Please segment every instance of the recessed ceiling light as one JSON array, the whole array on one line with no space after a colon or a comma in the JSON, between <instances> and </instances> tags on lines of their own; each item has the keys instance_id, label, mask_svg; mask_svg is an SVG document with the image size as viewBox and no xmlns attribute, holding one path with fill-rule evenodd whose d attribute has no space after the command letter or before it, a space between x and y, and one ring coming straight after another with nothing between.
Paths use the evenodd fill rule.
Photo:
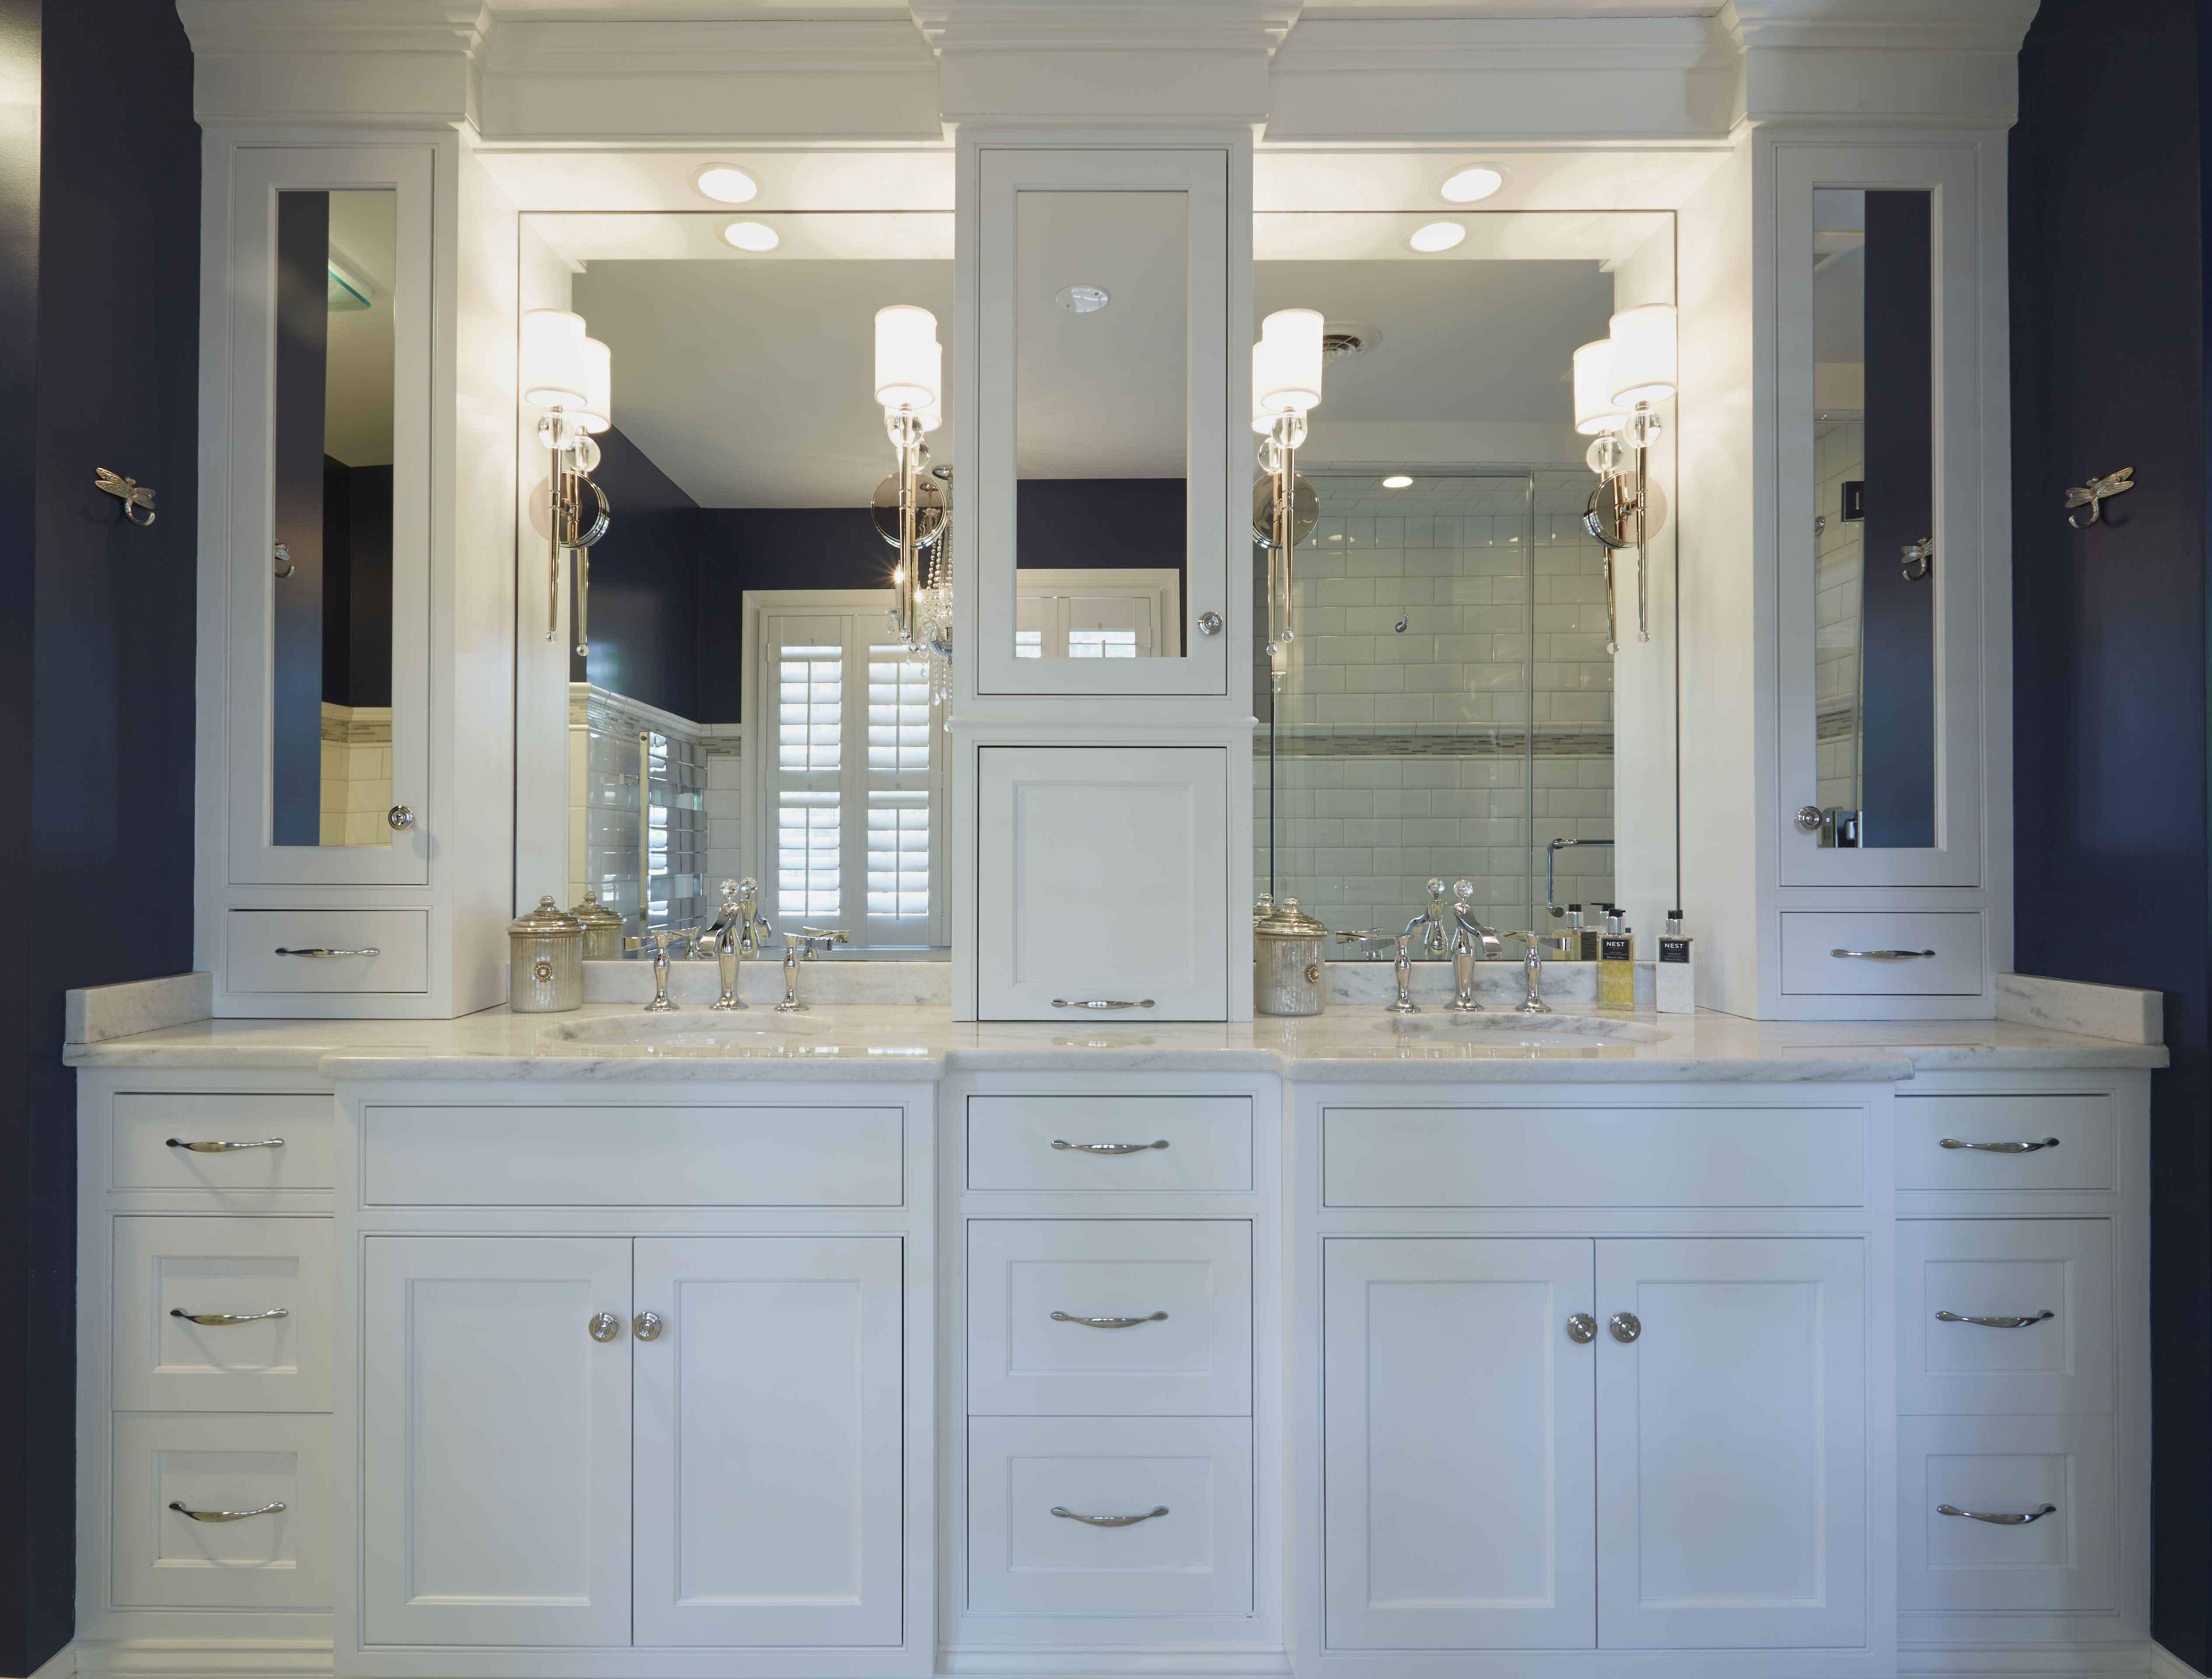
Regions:
<instances>
[{"instance_id":1,"label":"recessed ceiling light","mask_svg":"<svg viewBox=\"0 0 2212 1679\"><path fill-rule=\"evenodd\" d=\"M756 181L744 171L731 165L714 163L702 167L694 175L694 184L697 190L710 199L725 203L741 203L753 200L758 190Z\"/></svg>"},{"instance_id":2,"label":"recessed ceiling light","mask_svg":"<svg viewBox=\"0 0 2212 1679\"><path fill-rule=\"evenodd\" d=\"M1437 252L1451 249L1463 241L1468 232L1463 225L1452 221L1440 221L1425 225L1413 233L1409 241L1413 250L1425 252Z\"/></svg>"},{"instance_id":3,"label":"recessed ceiling light","mask_svg":"<svg viewBox=\"0 0 2212 1679\"><path fill-rule=\"evenodd\" d=\"M1055 301L1065 309L1079 314L1094 312L1105 307L1110 300L1109 293L1103 288L1085 284L1072 284L1060 288L1055 294Z\"/></svg>"},{"instance_id":4,"label":"recessed ceiling light","mask_svg":"<svg viewBox=\"0 0 2212 1679\"><path fill-rule=\"evenodd\" d=\"M747 221L731 223L723 229L723 237L731 245L741 250L757 252L773 250L780 245L780 237L775 229L761 222Z\"/></svg>"},{"instance_id":5,"label":"recessed ceiling light","mask_svg":"<svg viewBox=\"0 0 2212 1679\"><path fill-rule=\"evenodd\" d=\"M1382 479L1381 483L1383 488L1395 489L1410 487L1415 480L1409 475L1402 474L1394 474Z\"/></svg>"},{"instance_id":6,"label":"recessed ceiling light","mask_svg":"<svg viewBox=\"0 0 2212 1679\"><path fill-rule=\"evenodd\" d=\"M1441 187L1441 195L1449 202L1462 203L1476 202L1495 194L1504 185L1504 177L1500 170L1488 166L1475 166L1461 170L1449 178Z\"/></svg>"}]
</instances>

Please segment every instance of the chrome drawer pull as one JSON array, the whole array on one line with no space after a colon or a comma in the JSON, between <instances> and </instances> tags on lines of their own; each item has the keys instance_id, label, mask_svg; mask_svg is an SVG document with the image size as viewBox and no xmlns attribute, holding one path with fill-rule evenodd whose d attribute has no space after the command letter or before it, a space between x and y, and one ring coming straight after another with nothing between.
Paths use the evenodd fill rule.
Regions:
<instances>
[{"instance_id":1,"label":"chrome drawer pull","mask_svg":"<svg viewBox=\"0 0 2212 1679\"><path fill-rule=\"evenodd\" d=\"M1937 953L1932 949L1883 949L1859 950L1835 949L1831 951L1832 957L1839 959L1850 958L1888 961L1934 958Z\"/></svg>"},{"instance_id":2,"label":"chrome drawer pull","mask_svg":"<svg viewBox=\"0 0 2212 1679\"><path fill-rule=\"evenodd\" d=\"M197 1522L211 1523L225 1523L284 1512L287 1505L280 1500L255 1509L234 1511L218 1510L193 1510L177 1501L172 1501L167 1507Z\"/></svg>"},{"instance_id":3,"label":"chrome drawer pull","mask_svg":"<svg viewBox=\"0 0 2212 1679\"><path fill-rule=\"evenodd\" d=\"M2022 1155L2060 1146L2060 1139L2054 1137L2038 1141L1982 1143L1965 1141L1947 1137L1939 1140L1939 1148L1954 1150L1963 1149L2009 1155Z\"/></svg>"},{"instance_id":4,"label":"chrome drawer pull","mask_svg":"<svg viewBox=\"0 0 2212 1679\"><path fill-rule=\"evenodd\" d=\"M2053 1318L2056 1313L2047 1309L2030 1316L1977 1316L1959 1314L1945 1310L1939 1310L1934 1314L1936 1321L2003 1329L2015 1329L2028 1326Z\"/></svg>"},{"instance_id":5,"label":"chrome drawer pull","mask_svg":"<svg viewBox=\"0 0 2212 1679\"><path fill-rule=\"evenodd\" d=\"M228 1326L266 1320L283 1319L289 1317L289 1309L276 1308L253 1313L201 1313L189 1312L179 1308L172 1308L168 1315L204 1326Z\"/></svg>"},{"instance_id":6,"label":"chrome drawer pull","mask_svg":"<svg viewBox=\"0 0 2212 1679\"><path fill-rule=\"evenodd\" d=\"M286 1141L282 1138L270 1138L255 1141L235 1141L208 1140L188 1142L173 1137L166 1140L166 1146L191 1152L213 1153L258 1149L282 1148Z\"/></svg>"},{"instance_id":7,"label":"chrome drawer pull","mask_svg":"<svg viewBox=\"0 0 2212 1679\"><path fill-rule=\"evenodd\" d=\"M1133 1326L1145 1323L1166 1320L1169 1315L1165 1311L1158 1311L1144 1317L1079 1317L1056 1311L1049 1314L1051 1320L1104 1329L1115 1329Z\"/></svg>"},{"instance_id":8,"label":"chrome drawer pull","mask_svg":"<svg viewBox=\"0 0 2212 1679\"><path fill-rule=\"evenodd\" d=\"M2018 1526L2030 1524L2055 1512L2057 1506L2046 1503L2035 1511L2023 1513L1977 1512L1946 1504L1937 1506L1938 1513L1948 1517L1962 1518L1993 1524Z\"/></svg>"},{"instance_id":9,"label":"chrome drawer pull","mask_svg":"<svg viewBox=\"0 0 2212 1679\"><path fill-rule=\"evenodd\" d=\"M279 955L313 958L376 957L380 955L380 949L374 947L356 949L318 948L288 949L279 947L273 953Z\"/></svg>"},{"instance_id":10,"label":"chrome drawer pull","mask_svg":"<svg viewBox=\"0 0 2212 1679\"><path fill-rule=\"evenodd\" d=\"M1133 1008L1150 1009L1156 1005L1152 998L1136 1001L1106 999L1081 999L1074 1000L1054 999L1051 1005L1056 1009L1075 1009L1101 1011L1121 1010Z\"/></svg>"},{"instance_id":11,"label":"chrome drawer pull","mask_svg":"<svg viewBox=\"0 0 2212 1679\"><path fill-rule=\"evenodd\" d=\"M1073 1512L1060 1506L1053 1506L1049 1512L1052 1516L1076 1520L1091 1525L1103 1527L1124 1527L1170 1514L1169 1507L1162 1506L1139 1514L1113 1516L1086 1515Z\"/></svg>"},{"instance_id":12,"label":"chrome drawer pull","mask_svg":"<svg viewBox=\"0 0 2212 1679\"><path fill-rule=\"evenodd\" d=\"M1054 1140L1050 1146L1056 1150L1072 1150L1102 1155L1128 1155L1152 1149L1166 1149L1170 1145L1167 1140L1163 1139L1146 1143L1072 1143L1063 1140Z\"/></svg>"}]
</instances>

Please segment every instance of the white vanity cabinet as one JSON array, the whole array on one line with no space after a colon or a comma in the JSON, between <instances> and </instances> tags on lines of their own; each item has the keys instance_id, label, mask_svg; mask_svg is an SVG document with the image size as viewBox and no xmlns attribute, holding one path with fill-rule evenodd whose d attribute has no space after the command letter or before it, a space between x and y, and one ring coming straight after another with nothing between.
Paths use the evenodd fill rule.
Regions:
<instances>
[{"instance_id":1,"label":"white vanity cabinet","mask_svg":"<svg viewBox=\"0 0 2212 1679\"><path fill-rule=\"evenodd\" d=\"M1296 1087L1298 1318L1298 1504L1312 1512L1298 1560L1304 1670L1358 1673L1382 1658L1409 1672L1571 1673L1619 1670L1869 1676L1890 1672L1889 1500L1875 1473L1888 1459L1888 1091L1834 1086L1754 1101L1741 1090L1644 1091L1619 1100L1598 1087L1373 1088L1348 1084Z\"/></svg>"},{"instance_id":2,"label":"white vanity cabinet","mask_svg":"<svg viewBox=\"0 0 2212 1679\"><path fill-rule=\"evenodd\" d=\"M340 1254L343 1384L359 1402L340 1414L341 1565L362 1594L338 1609L338 1671L364 1674L910 1674L929 1670L931 1094L927 1086L749 1084L508 1092L478 1084L341 1086ZM485 1165L514 1151L538 1157L501 1174Z\"/></svg>"}]
</instances>

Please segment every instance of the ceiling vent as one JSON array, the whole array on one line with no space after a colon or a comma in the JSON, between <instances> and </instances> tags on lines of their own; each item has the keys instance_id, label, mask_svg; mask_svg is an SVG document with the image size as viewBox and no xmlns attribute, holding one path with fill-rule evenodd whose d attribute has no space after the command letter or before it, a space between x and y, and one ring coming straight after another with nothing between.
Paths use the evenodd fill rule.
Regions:
<instances>
[{"instance_id":1,"label":"ceiling vent","mask_svg":"<svg viewBox=\"0 0 2212 1679\"><path fill-rule=\"evenodd\" d=\"M1332 321L1324 324L1322 340L1324 356L1332 362L1348 360L1372 350L1382 342L1382 336L1378 329L1362 323Z\"/></svg>"}]
</instances>

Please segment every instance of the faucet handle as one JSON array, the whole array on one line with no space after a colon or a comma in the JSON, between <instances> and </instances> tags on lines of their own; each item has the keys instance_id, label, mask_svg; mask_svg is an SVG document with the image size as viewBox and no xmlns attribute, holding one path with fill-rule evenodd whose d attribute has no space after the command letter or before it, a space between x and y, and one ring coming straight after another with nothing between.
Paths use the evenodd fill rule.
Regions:
<instances>
[{"instance_id":1,"label":"faucet handle","mask_svg":"<svg viewBox=\"0 0 2212 1679\"><path fill-rule=\"evenodd\" d=\"M823 941L825 949L830 944L845 944L850 943L846 930L819 928L802 924L800 931L803 936Z\"/></svg>"},{"instance_id":2,"label":"faucet handle","mask_svg":"<svg viewBox=\"0 0 2212 1679\"><path fill-rule=\"evenodd\" d=\"M1340 930L1335 935L1339 944L1353 944L1370 960L1379 958L1383 953L1395 951L1399 943L1399 936L1382 932L1363 930Z\"/></svg>"}]
</instances>

